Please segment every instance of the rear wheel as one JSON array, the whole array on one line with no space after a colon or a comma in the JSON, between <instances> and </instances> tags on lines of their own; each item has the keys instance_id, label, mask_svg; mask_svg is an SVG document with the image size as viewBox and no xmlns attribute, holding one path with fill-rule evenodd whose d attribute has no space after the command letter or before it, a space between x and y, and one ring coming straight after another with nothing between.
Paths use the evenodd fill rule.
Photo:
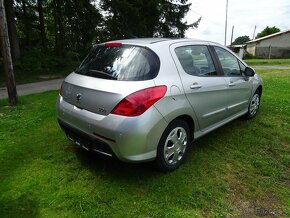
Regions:
<instances>
[{"instance_id":1,"label":"rear wheel","mask_svg":"<svg viewBox=\"0 0 290 218\"><path fill-rule=\"evenodd\" d=\"M178 119L170 123L163 133L158 146L157 153L156 163L159 170L166 172L172 171L179 167L183 160L190 142L190 130L188 124L184 120Z\"/></svg>"},{"instance_id":2,"label":"rear wheel","mask_svg":"<svg viewBox=\"0 0 290 218\"><path fill-rule=\"evenodd\" d=\"M252 98L248 107L248 111L246 115L246 118L249 119L254 118L256 115L259 109L260 103L260 99L261 95L259 91L260 90L257 90L252 97Z\"/></svg>"}]
</instances>

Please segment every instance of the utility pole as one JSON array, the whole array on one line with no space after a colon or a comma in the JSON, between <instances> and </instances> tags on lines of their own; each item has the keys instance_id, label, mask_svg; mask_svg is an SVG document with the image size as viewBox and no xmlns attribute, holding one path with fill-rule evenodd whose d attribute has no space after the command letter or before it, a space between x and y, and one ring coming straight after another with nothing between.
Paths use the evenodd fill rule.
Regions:
<instances>
[{"instance_id":1,"label":"utility pole","mask_svg":"<svg viewBox=\"0 0 290 218\"><path fill-rule=\"evenodd\" d=\"M255 38L255 36L256 28L258 26L255 25L253 36L252 40L256 39Z\"/></svg>"},{"instance_id":2,"label":"utility pole","mask_svg":"<svg viewBox=\"0 0 290 218\"><path fill-rule=\"evenodd\" d=\"M231 44L229 45L232 45L233 40L234 26L232 26L231 40Z\"/></svg>"},{"instance_id":3,"label":"utility pole","mask_svg":"<svg viewBox=\"0 0 290 218\"><path fill-rule=\"evenodd\" d=\"M4 72L5 72L6 80L6 85L8 93L9 100L9 104L12 105L16 105L17 103L17 93L15 81L14 77L12 60L11 55L10 45L8 32L6 16L4 5L4 0L0 0L0 38L1 50L3 58Z\"/></svg>"},{"instance_id":4,"label":"utility pole","mask_svg":"<svg viewBox=\"0 0 290 218\"><path fill-rule=\"evenodd\" d=\"M225 40L224 45L226 46L227 32L227 24L228 10L228 0L226 0L226 13L225 26Z\"/></svg>"}]
</instances>

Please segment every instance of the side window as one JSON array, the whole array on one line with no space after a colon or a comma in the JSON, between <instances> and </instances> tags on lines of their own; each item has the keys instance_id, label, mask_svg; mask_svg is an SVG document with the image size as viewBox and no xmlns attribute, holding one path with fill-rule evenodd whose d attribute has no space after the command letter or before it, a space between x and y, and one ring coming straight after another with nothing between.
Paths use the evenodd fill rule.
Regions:
<instances>
[{"instance_id":1,"label":"side window","mask_svg":"<svg viewBox=\"0 0 290 218\"><path fill-rule=\"evenodd\" d=\"M236 57L226 50L219 47L214 47L215 50L222 67L223 71L225 76L241 76L241 71L240 66Z\"/></svg>"},{"instance_id":2,"label":"side window","mask_svg":"<svg viewBox=\"0 0 290 218\"><path fill-rule=\"evenodd\" d=\"M191 75L198 76L213 76L217 75L217 73L207 46L197 45L195 46L187 46L179 47L175 49L175 52L185 72Z\"/></svg>"}]
</instances>

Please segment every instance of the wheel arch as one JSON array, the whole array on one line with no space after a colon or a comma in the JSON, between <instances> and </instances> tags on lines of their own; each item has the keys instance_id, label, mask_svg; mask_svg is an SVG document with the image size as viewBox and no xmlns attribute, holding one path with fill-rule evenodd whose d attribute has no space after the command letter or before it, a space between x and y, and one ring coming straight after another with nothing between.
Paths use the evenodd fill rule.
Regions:
<instances>
[{"instance_id":1,"label":"wheel arch","mask_svg":"<svg viewBox=\"0 0 290 218\"><path fill-rule=\"evenodd\" d=\"M174 121L175 120L179 119L184 120L188 125L190 130L191 136L190 134L191 140L191 142L194 138L195 123L193 119L190 115L184 114L182 115L181 115L172 120L170 123Z\"/></svg>"},{"instance_id":2,"label":"wheel arch","mask_svg":"<svg viewBox=\"0 0 290 218\"><path fill-rule=\"evenodd\" d=\"M261 97L263 89L262 85L259 85L256 90L257 91L259 91L260 97Z\"/></svg>"}]
</instances>

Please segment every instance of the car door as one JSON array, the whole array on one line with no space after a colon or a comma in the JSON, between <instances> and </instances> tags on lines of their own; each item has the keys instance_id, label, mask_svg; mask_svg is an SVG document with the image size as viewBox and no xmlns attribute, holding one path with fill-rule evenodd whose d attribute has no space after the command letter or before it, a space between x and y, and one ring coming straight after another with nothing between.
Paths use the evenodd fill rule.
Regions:
<instances>
[{"instance_id":1,"label":"car door","mask_svg":"<svg viewBox=\"0 0 290 218\"><path fill-rule=\"evenodd\" d=\"M223 48L214 45L214 50L218 59L224 75L224 78L228 86L227 99L227 117L233 116L242 112L246 110L248 106L251 95L252 88L251 84L250 79L242 75L246 67L239 61L237 57L230 52Z\"/></svg>"},{"instance_id":2,"label":"car door","mask_svg":"<svg viewBox=\"0 0 290 218\"><path fill-rule=\"evenodd\" d=\"M199 125L201 131L206 131L225 118L226 114L226 97L227 85L223 77L220 76L214 61L210 50L209 50L207 45L202 44L198 45L186 44L173 44L170 49L180 75L185 94L191 105L197 117Z\"/></svg>"}]
</instances>

